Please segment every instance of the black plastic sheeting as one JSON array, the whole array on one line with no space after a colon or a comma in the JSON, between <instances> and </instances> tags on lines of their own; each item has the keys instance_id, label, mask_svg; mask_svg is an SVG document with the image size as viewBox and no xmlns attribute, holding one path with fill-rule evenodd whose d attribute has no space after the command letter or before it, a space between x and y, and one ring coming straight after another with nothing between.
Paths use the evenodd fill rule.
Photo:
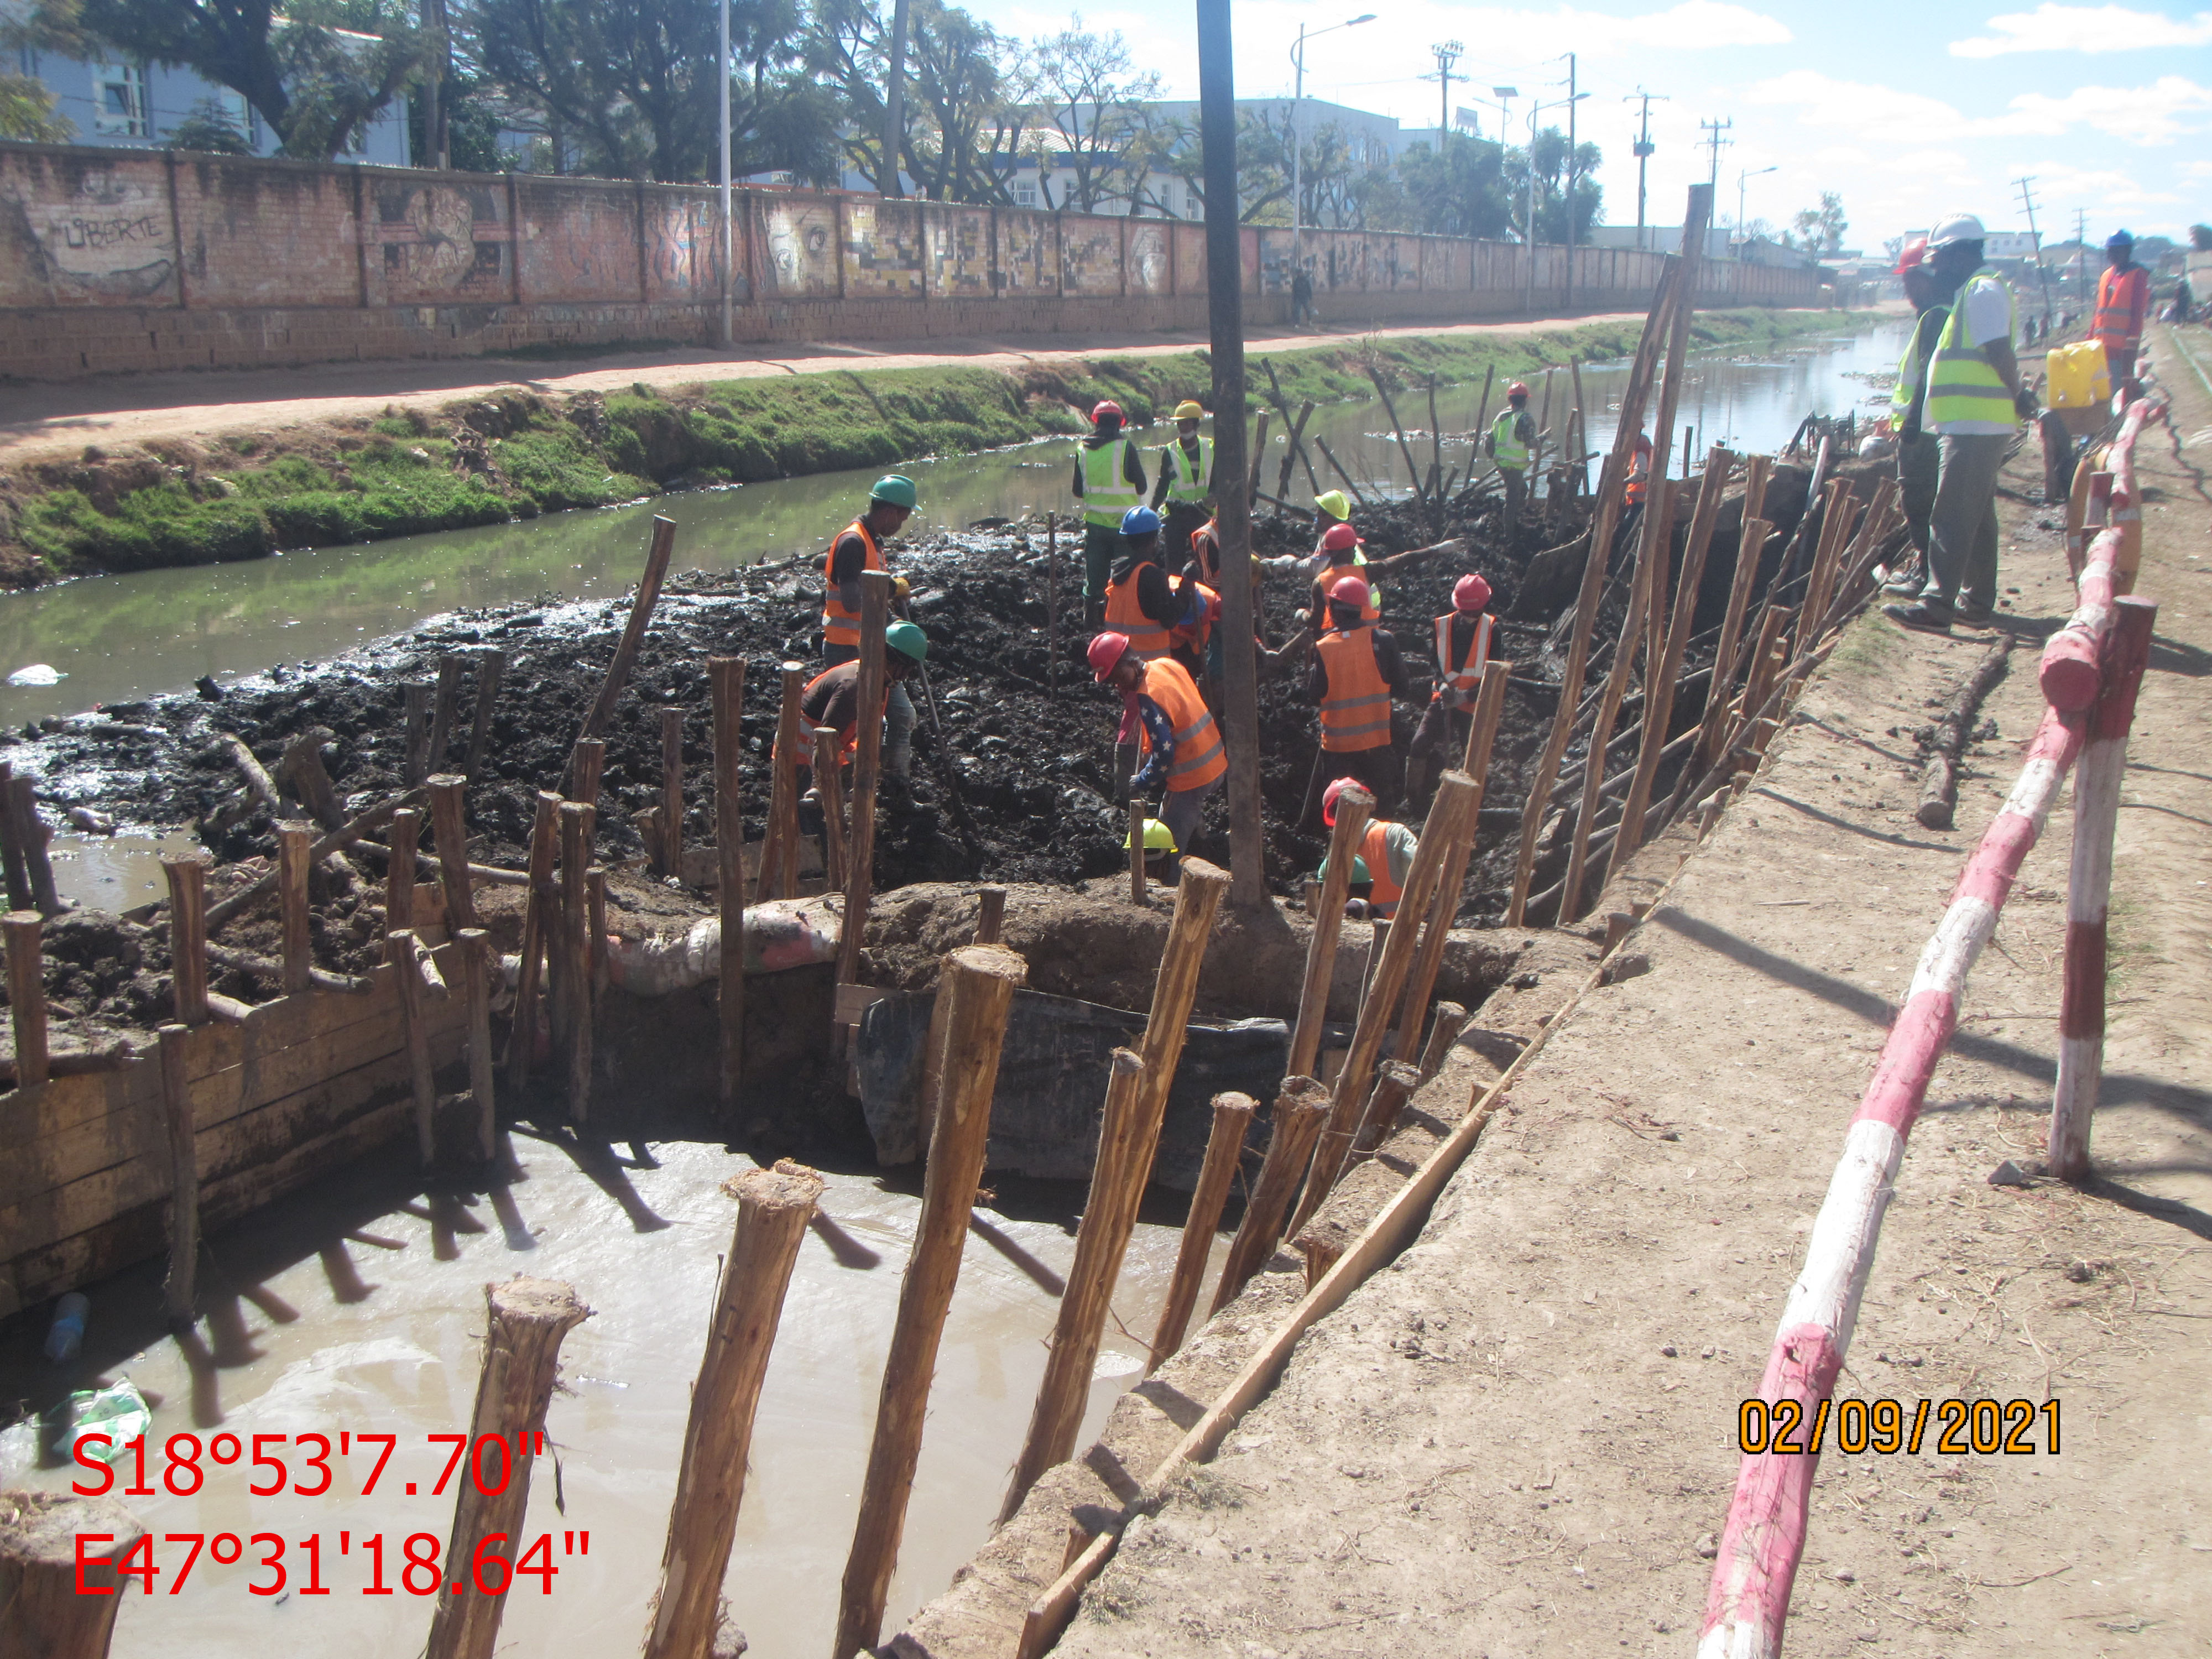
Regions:
<instances>
[{"instance_id":1,"label":"black plastic sheeting","mask_svg":"<svg viewBox=\"0 0 2212 1659\"><path fill-rule=\"evenodd\" d=\"M1039 1178L1087 1181L1093 1170L1112 1050L1141 1046L1144 1015L1023 989L1012 1000L994 1099L987 1167ZM1212 1122L1211 1099L1228 1090L1249 1094L1265 1107L1279 1091L1287 1067L1289 1029L1278 1018L1190 1024L1170 1091L1152 1176L1154 1182L1186 1192L1195 1186ZM921 1158L927 1138L921 1099L926 1042L934 997L928 994L893 994L872 1003L860 1022L858 1066L863 1111L883 1164L900 1164ZM1247 1162L1255 1169L1267 1135L1257 1125L1247 1141Z\"/></svg>"}]
</instances>

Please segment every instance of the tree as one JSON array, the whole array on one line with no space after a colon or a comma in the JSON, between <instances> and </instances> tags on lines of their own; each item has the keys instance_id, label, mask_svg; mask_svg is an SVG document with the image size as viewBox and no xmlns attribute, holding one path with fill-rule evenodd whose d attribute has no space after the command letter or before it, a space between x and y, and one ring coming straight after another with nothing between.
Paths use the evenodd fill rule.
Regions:
<instances>
[{"instance_id":1,"label":"tree","mask_svg":"<svg viewBox=\"0 0 2212 1659\"><path fill-rule=\"evenodd\" d=\"M65 143L76 134L74 123L55 113L55 96L38 80L21 75L0 74L0 139L33 143Z\"/></svg>"},{"instance_id":2,"label":"tree","mask_svg":"<svg viewBox=\"0 0 2212 1659\"><path fill-rule=\"evenodd\" d=\"M166 141L173 149L203 153L246 155L252 154L252 146L229 112L212 100L203 100L194 106L185 118L165 135Z\"/></svg>"},{"instance_id":3,"label":"tree","mask_svg":"<svg viewBox=\"0 0 2212 1659\"><path fill-rule=\"evenodd\" d=\"M426 42L400 0L300 0L281 14L271 0L39 0L32 21L58 46L84 57L103 49L138 58L191 69L204 79L239 92L278 137L284 155L325 161L349 147L418 73L428 56Z\"/></svg>"},{"instance_id":4,"label":"tree","mask_svg":"<svg viewBox=\"0 0 2212 1659\"><path fill-rule=\"evenodd\" d=\"M1035 42L1036 95L1040 118L1050 125L1054 137L1045 147L1074 174L1062 202L1046 204L1087 213L1127 195L1121 182L1123 154L1142 128L1142 103L1158 98L1161 82L1157 73L1137 74L1127 42L1118 31L1104 36L1084 31L1079 13L1071 15L1069 28Z\"/></svg>"},{"instance_id":5,"label":"tree","mask_svg":"<svg viewBox=\"0 0 2212 1659\"><path fill-rule=\"evenodd\" d=\"M1126 151L1124 187L1134 208L1148 205L1165 216L1181 216L1162 194L1169 181L1180 181L1200 214L1206 202L1203 130L1198 122L1142 111L1137 130ZM1238 222L1288 223L1289 153L1285 139L1260 112L1247 108L1237 114Z\"/></svg>"},{"instance_id":6,"label":"tree","mask_svg":"<svg viewBox=\"0 0 2212 1659\"><path fill-rule=\"evenodd\" d=\"M1839 193L1824 191L1818 207L1802 210L1794 216L1793 228L1805 247L1817 255L1833 258L1840 252L1842 237L1849 227Z\"/></svg>"},{"instance_id":7,"label":"tree","mask_svg":"<svg viewBox=\"0 0 2212 1659\"><path fill-rule=\"evenodd\" d=\"M1030 71L1023 50L959 8L935 0L910 0L899 162L928 198L985 204L1011 204L1009 184L1025 125ZM811 13L805 51L806 65L823 84L841 118L838 143L848 163L881 189L890 31L874 0L823 0Z\"/></svg>"},{"instance_id":8,"label":"tree","mask_svg":"<svg viewBox=\"0 0 2212 1659\"><path fill-rule=\"evenodd\" d=\"M1425 143L1413 144L1400 159L1398 169L1409 204L1413 227L1427 234L1480 238L1501 238L1514 224L1512 204L1507 199L1504 167L1505 153L1502 145L1460 134L1448 134L1441 151Z\"/></svg>"},{"instance_id":9,"label":"tree","mask_svg":"<svg viewBox=\"0 0 2212 1659\"><path fill-rule=\"evenodd\" d=\"M1512 227L1523 240L1562 244L1583 241L1602 204L1602 191L1594 176L1602 160L1601 148L1593 143L1576 145L1573 154L1575 179L1571 210L1566 196L1565 180L1570 156L1566 136L1555 128L1545 128L1536 135L1532 146L1505 149L1501 167ZM1528 222L1532 150L1534 177L1535 222L1533 237Z\"/></svg>"}]
</instances>

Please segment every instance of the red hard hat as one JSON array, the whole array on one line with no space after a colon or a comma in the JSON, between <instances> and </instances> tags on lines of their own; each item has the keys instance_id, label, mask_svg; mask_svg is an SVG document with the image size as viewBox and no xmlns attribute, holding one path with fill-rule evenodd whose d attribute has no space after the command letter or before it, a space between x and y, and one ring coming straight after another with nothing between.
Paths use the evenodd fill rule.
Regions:
<instances>
[{"instance_id":1,"label":"red hard hat","mask_svg":"<svg viewBox=\"0 0 2212 1659\"><path fill-rule=\"evenodd\" d=\"M1091 416L1095 425L1109 416L1117 422L1122 420L1124 412L1119 404L1110 399L1101 401L1094 406Z\"/></svg>"},{"instance_id":2,"label":"red hard hat","mask_svg":"<svg viewBox=\"0 0 2212 1659\"><path fill-rule=\"evenodd\" d=\"M1333 603L1364 608L1369 603L1370 591L1368 583L1357 574L1347 574L1338 579L1328 590L1328 598Z\"/></svg>"},{"instance_id":3,"label":"red hard hat","mask_svg":"<svg viewBox=\"0 0 2212 1659\"><path fill-rule=\"evenodd\" d=\"M1896 273L1901 276L1909 270L1922 264L1928 252L1928 239L1924 234L1910 239L1901 249Z\"/></svg>"},{"instance_id":4,"label":"red hard hat","mask_svg":"<svg viewBox=\"0 0 2212 1659\"><path fill-rule=\"evenodd\" d=\"M1340 522L1330 526L1324 533L1321 544L1323 550L1334 552L1350 550L1360 544L1360 539L1352 526L1347 522Z\"/></svg>"},{"instance_id":5,"label":"red hard hat","mask_svg":"<svg viewBox=\"0 0 2212 1659\"><path fill-rule=\"evenodd\" d=\"M1087 658L1098 682L1104 683L1130 648L1127 637L1121 633L1109 631L1096 635L1087 648Z\"/></svg>"},{"instance_id":6,"label":"red hard hat","mask_svg":"<svg viewBox=\"0 0 2212 1659\"><path fill-rule=\"evenodd\" d=\"M1471 613L1480 613L1487 605L1492 596L1491 585L1478 574L1470 574L1459 579L1453 591L1453 604L1457 610Z\"/></svg>"},{"instance_id":7,"label":"red hard hat","mask_svg":"<svg viewBox=\"0 0 2212 1659\"><path fill-rule=\"evenodd\" d=\"M1347 776L1337 778L1326 787L1322 799L1322 816L1326 825L1334 829L1336 820L1336 807L1340 794L1347 787L1366 787L1358 779Z\"/></svg>"},{"instance_id":8,"label":"red hard hat","mask_svg":"<svg viewBox=\"0 0 2212 1659\"><path fill-rule=\"evenodd\" d=\"M1530 395L1529 389L1526 384L1516 380L1510 384L1507 389L1507 394L1509 398L1516 396L1525 398Z\"/></svg>"}]
</instances>

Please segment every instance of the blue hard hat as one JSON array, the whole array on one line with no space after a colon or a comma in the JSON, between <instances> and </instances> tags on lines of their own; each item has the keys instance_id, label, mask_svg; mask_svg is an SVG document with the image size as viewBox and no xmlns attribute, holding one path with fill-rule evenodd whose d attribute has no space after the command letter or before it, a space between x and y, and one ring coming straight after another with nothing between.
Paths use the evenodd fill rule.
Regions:
<instances>
[{"instance_id":1,"label":"blue hard hat","mask_svg":"<svg viewBox=\"0 0 2212 1659\"><path fill-rule=\"evenodd\" d=\"M1161 519L1150 507L1139 507L1127 511L1121 523L1120 534L1132 538L1155 535L1161 530Z\"/></svg>"}]
</instances>

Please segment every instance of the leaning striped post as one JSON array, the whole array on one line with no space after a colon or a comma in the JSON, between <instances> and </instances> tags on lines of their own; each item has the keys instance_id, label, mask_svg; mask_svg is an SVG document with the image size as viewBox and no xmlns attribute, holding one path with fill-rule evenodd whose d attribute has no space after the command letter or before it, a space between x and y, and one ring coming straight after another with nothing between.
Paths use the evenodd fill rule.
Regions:
<instances>
[{"instance_id":1,"label":"leaning striped post","mask_svg":"<svg viewBox=\"0 0 2212 1659\"><path fill-rule=\"evenodd\" d=\"M1960 874L1952 901L1923 952L1907 998L1894 1021L1812 1230L1804 1267L1790 1292L1758 1395L1770 1407L1784 1399L1796 1402L1808 1424L1832 1392L1846 1356L1884 1215L1909 1136L1936 1065L1957 1026L1960 997L1968 974L1993 933L1999 912L2057 798L2066 771L2080 752L2087 720L2050 709L2028 746L2020 778ZM1817 1454L1778 1455L1771 1450L1743 1456L1717 1553L1698 1651L1699 1659L1776 1659L1805 1537Z\"/></svg>"},{"instance_id":2,"label":"leaning striped post","mask_svg":"<svg viewBox=\"0 0 2212 1659\"><path fill-rule=\"evenodd\" d=\"M2057 1073L2048 1140L2048 1166L2052 1176L2078 1182L2088 1174L2088 1149L2101 1077L2106 1008L2106 937L2114 842L2130 729L2156 617L2155 603L2124 596L2116 601L2116 619L2104 655L2105 689L2093 711L2075 781L2074 836L2069 878Z\"/></svg>"}]
</instances>

